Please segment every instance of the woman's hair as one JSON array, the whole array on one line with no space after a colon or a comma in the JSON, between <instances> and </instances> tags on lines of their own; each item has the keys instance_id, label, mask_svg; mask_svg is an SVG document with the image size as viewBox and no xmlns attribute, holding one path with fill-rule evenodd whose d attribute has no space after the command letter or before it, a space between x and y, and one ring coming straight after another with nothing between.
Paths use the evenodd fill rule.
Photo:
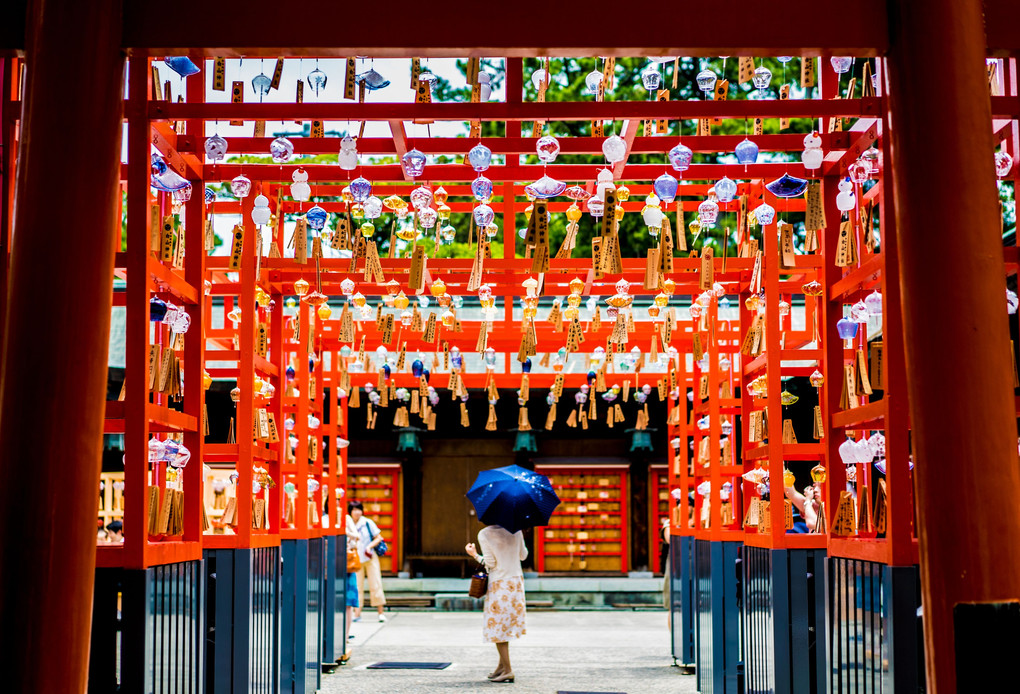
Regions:
<instances>
[{"instance_id":1,"label":"woman's hair","mask_svg":"<svg viewBox=\"0 0 1020 694\"><path fill-rule=\"evenodd\" d=\"M364 514L364 508L362 502L357 500L349 500L347 506L347 511L349 515L353 509L360 509Z\"/></svg>"},{"instance_id":2,"label":"woman's hair","mask_svg":"<svg viewBox=\"0 0 1020 694\"><path fill-rule=\"evenodd\" d=\"M123 528L122 522L118 520L114 520L106 526L106 530L110 532L122 532Z\"/></svg>"}]
</instances>

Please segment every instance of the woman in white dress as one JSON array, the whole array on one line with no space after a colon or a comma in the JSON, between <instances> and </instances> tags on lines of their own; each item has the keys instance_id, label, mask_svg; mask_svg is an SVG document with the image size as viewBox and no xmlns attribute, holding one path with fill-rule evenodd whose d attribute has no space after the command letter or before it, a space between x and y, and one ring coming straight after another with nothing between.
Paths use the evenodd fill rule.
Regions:
<instances>
[{"instance_id":1,"label":"woman in white dress","mask_svg":"<svg viewBox=\"0 0 1020 694\"><path fill-rule=\"evenodd\" d=\"M495 671L488 676L489 681L505 683L515 682L509 658L509 642L526 634L525 621L526 616L523 572L521 563L528 555L522 532L511 533L499 525L489 525L479 532L478 539L482 554L478 553L473 542L466 545L466 553L485 566L489 576L484 605L483 641L495 643L499 656L499 663Z\"/></svg>"}]
</instances>

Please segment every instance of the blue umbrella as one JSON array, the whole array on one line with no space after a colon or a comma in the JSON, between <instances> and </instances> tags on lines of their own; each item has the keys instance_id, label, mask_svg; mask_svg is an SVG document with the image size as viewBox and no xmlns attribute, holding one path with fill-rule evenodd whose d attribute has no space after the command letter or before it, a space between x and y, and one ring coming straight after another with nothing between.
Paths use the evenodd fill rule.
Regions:
<instances>
[{"instance_id":1,"label":"blue umbrella","mask_svg":"<svg viewBox=\"0 0 1020 694\"><path fill-rule=\"evenodd\" d=\"M467 495L474 507L479 518L483 523L499 525L512 533L525 528L546 525L554 510L560 501L547 477L516 465L481 471Z\"/></svg>"}]
</instances>

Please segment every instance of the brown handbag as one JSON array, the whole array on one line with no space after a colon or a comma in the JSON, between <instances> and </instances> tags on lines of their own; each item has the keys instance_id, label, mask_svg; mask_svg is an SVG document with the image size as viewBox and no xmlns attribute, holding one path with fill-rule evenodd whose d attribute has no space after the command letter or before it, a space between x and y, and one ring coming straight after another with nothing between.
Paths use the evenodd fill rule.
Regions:
<instances>
[{"instance_id":1,"label":"brown handbag","mask_svg":"<svg viewBox=\"0 0 1020 694\"><path fill-rule=\"evenodd\" d=\"M488 575L485 569L482 568L472 576L469 591L469 596L473 598L482 598L486 595L488 582Z\"/></svg>"},{"instance_id":2,"label":"brown handbag","mask_svg":"<svg viewBox=\"0 0 1020 694\"><path fill-rule=\"evenodd\" d=\"M358 550L356 549L347 549L347 573L353 573L360 570L362 564L360 558Z\"/></svg>"}]
</instances>

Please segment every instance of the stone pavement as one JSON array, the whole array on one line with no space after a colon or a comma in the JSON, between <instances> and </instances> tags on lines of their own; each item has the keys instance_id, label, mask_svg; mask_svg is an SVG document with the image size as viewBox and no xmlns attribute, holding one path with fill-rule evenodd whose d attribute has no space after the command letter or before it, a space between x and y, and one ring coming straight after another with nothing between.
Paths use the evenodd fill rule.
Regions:
<instances>
[{"instance_id":1,"label":"stone pavement","mask_svg":"<svg viewBox=\"0 0 1020 694\"><path fill-rule=\"evenodd\" d=\"M560 691L641 694L696 692L694 678L672 665L665 611L530 611L527 616L528 635L511 644L511 659L517 682L504 688L510 694L555 694ZM493 670L498 660L495 647L481 641L481 612L388 612L388 623L378 624L375 614L366 611L362 621L352 625L352 657L348 664L323 678L322 693L358 692L376 694L501 691L504 687L486 681L486 675ZM401 661L453 662L446 670L367 670L368 665L382 660Z\"/></svg>"}]
</instances>

